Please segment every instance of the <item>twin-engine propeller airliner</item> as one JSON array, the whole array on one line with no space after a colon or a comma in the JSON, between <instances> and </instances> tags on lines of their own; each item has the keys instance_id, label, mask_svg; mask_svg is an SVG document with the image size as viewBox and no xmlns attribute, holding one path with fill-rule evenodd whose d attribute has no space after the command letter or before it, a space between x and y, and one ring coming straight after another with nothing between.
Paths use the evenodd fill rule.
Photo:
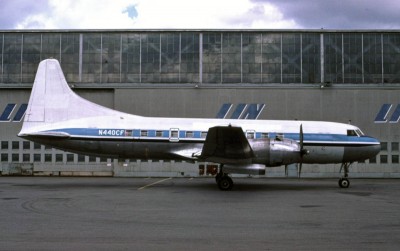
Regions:
<instances>
[{"instance_id":1,"label":"twin-engine propeller airliner","mask_svg":"<svg viewBox=\"0 0 400 251\"><path fill-rule=\"evenodd\" d=\"M142 117L121 112L97 105L76 95L69 87L58 61L54 59L43 60L39 65L22 128L17 136L42 144L63 150L88 155L124 159L138 159L171 160L194 162L211 162L219 164L216 180L220 190L230 190L233 186L233 182L229 174L265 174L266 167L287 166L299 162L298 173L300 177L302 163L342 163L343 176L339 181L340 187L349 188L348 171L352 162L365 160L374 157L380 150L380 142L374 138L365 136L359 128L349 124L315 121L242 120Z\"/></svg>"}]
</instances>

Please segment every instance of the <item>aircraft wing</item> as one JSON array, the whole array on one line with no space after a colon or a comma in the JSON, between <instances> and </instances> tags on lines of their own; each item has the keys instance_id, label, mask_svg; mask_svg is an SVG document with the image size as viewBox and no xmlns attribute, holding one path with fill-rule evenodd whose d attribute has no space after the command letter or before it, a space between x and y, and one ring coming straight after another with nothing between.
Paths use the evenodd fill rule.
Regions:
<instances>
[{"instance_id":1,"label":"aircraft wing","mask_svg":"<svg viewBox=\"0 0 400 251\"><path fill-rule=\"evenodd\" d=\"M254 156L253 151L241 127L225 126L217 126L209 129L200 157L206 161L218 163L227 164L249 163Z\"/></svg>"}]
</instances>

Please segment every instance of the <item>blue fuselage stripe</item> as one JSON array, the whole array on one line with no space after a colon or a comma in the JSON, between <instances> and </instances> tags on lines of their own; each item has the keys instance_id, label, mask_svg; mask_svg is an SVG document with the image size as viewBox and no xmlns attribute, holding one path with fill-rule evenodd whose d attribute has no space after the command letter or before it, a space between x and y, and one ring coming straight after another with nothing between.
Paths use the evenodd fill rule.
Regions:
<instances>
[{"instance_id":1,"label":"blue fuselage stripe","mask_svg":"<svg viewBox=\"0 0 400 251\"><path fill-rule=\"evenodd\" d=\"M84 128L67 128L65 129L51 130L51 132L59 132L68 133L73 138L82 138L105 139L132 140L130 139L152 141L152 140L163 141L169 141L171 137L170 134L170 130L136 129L113 129L105 128L107 129ZM351 136L340 134L327 134L305 133L304 136L304 144L315 145L328 144L340 144L344 145L351 144L360 144L364 145L373 144L380 144L377 140L373 138L364 136L360 137L356 136ZM205 132L201 131L193 131L179 130L179 141L185 142L186 141L195 141L200 142L205 140ZM256 139L262 138L262 134L266 135L270 138L274 138L279 135L276 133L258 132L254 135ZM285 133L282 135L286 138L299 141L300 137L299 133Z\"/></svg>"}]
</instances>

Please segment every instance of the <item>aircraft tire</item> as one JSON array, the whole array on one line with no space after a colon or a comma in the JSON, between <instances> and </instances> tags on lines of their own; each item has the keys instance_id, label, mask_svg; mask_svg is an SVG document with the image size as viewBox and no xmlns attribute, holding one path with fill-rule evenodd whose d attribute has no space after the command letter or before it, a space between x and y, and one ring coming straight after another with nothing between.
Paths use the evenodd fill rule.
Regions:
<instances>
[{"instance_id":1,"label":"aircraft tire","mask_svg":"<svg viewBox=\"0 0 400 251\"><path fill-rule=\"evenodd\" d=\"M343 188L348 188L350 185L350 181L346 178L342 178L338 180L340 181L338 182L340 187Z\"/></svg>"},{"instance_id":2,"label":"aircraft tire","mask_svg":"<svg viewBox=\"0 0 400 251\"><path fill-rule=\"evenodd\" d=\"M233 186L233 182L231 178L227 175L223 175L223 176L219 178L217 182L218 184L219 189L223 191L232 190Z\"/></svg>"}]
</instances>

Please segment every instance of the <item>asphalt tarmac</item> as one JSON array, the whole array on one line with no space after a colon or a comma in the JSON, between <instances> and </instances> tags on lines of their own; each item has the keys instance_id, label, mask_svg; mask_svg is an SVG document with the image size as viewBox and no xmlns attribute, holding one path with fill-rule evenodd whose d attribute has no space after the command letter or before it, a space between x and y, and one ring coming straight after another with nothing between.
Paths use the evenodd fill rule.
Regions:
<instances>
[{"instance_id":1,"label":"asphalt tarmac","mask_svg":"<svg viewBox=\"0 0 400 251\"><path fill-rule=\"evenodd\" d=\"M352 179L350 189L339 189L336 179L264 179L238 178L234 179L235 185L233 191L219 191L213 178L85 178L38 177L0 177L0 250L379 250L400 250L400 180L380 179Z\"/></svg>"}]
</instances>

